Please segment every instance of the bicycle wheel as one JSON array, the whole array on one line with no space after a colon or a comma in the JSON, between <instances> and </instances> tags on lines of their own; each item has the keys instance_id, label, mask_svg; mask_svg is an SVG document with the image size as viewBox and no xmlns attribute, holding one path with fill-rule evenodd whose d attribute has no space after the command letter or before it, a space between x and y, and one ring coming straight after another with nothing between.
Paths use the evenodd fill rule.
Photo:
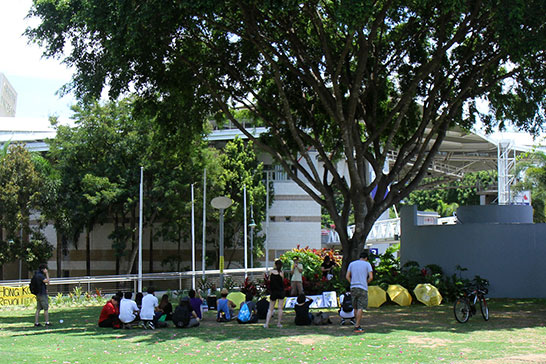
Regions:
<instances>
[{"instance_id":1,"label":"bicycle wheel","mask_svg":"<svg viewBox=\"0 0 546 364\"><path fill-rule=\"evenodd\" d=\"M489 318L489 313L487 303L485 299L485 297L481 297L479 301L480 305L481 313L485 321L487 321Z\"/></svg>"},{"instance_id":2,"label":"bicycle wheel","mask_svg":"<svg viewBox=\"0 0 546 364\"><path fill-rule=\"evenodd\" d=\"M454 305L454 314L457 321L461 323L466 323L468 320L470 316L470 306L467 300L463 298L458 298L460 299L457 299Z\"/></svg>"}]
</instances>

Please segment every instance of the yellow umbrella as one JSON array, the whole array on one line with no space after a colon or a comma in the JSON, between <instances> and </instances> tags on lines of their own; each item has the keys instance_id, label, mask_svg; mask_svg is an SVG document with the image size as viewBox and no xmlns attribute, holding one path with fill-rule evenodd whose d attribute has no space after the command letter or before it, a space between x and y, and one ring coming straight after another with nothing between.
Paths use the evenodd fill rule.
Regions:
<instances>
[{"instance_id":1,"label":"yellow umbrella","mask_svg":"<svg viewBox=\"0 0 546 364\"><path fill-rule=\"evenodd\" d=\"M441 301L442 301L442 297L440 293L436 287L430 284L418 284L414 290L415 295L418 300L428 306L440 305Z\"/></svg>"},{"instance_id":2,"label":"yellow umbrella","mask_svg":"<svg viewBox=\"0 0 546 364\"><path fill-rule=\"evenodd\" d=\"M241 292L232 292L228 294L227 299L232 301L236 306L236 308L239 308L241 303L245 301L246 295Z\"/></svg>"},{"instance_id":3,"label":"yellow umbrella","mask_svg":"<svg viewBox=\"0 0 546 364\"><path fill-rule=\"evenodd\" d=\"M369 286L368 289L368 307L372 307L376 308L381 306L382 304L386 302L386 292L378 286Z\"/></svg>"},{"instance_id":4,"label":"yellow umbrella","mask_svg":"<svg viewBox=\"0 0 546 364\"><path fill-rule=\"evenodd\" d=\"M397 285L389 285L387 291L388 294L391 300L401 306L407 306L411 305L412 301L412 297L408 290L400 285L396 284Z\"/></svg>"}]
</instances>

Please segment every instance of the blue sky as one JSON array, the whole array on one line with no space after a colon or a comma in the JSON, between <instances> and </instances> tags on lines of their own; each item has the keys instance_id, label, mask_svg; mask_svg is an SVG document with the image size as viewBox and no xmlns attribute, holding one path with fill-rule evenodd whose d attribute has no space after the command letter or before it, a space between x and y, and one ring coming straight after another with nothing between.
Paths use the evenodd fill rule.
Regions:
<instances>
[{"instance_id":1,"label":"blue sky","mask_svg":"<svg viewBox=\"0 0 546 364\"><path fill-rule=\"evenodd\" d=\"M0 56L0 70L6 77L17 93L17 100L16 117L37 117L44 118L55 115L67 120L71 114L70 106L76 102L75 98L70 95L60 98L56 93L63 85L70 81L72 72L57 60L41 58L42 50L35 44L27 45L27 40L22 34L27 27L38 24L36 20L24 19L32 4L32 0L18 0L14 1L0 0L0 48L3 52Z\"/></svg>"}]
</instances>

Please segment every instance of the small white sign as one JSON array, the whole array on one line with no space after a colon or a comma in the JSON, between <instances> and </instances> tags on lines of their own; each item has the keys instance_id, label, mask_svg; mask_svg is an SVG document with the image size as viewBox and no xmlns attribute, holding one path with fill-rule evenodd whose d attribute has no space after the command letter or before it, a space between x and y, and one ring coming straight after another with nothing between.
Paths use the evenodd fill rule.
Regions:
<instances>
[{"instance_id":1,"label":"small white sign","mask_svg":"<svg viewBox=\"0 0 546 364\"><path fill-rule=\"evenodd\" d=\"M316 295L306 296L314 300L312 303L309 308L327 308L338 307L337 302L337 296L335 290L330 292L325 292L321 295ZM297 302L297 297L287 297L284 307L287 308L293 308Z\"/></svg>"},{"instance_id":2,"label":"small white sign","mask_svg":"<svg viewBox=\"0 0 546 364\"><path fill-rule=\"evenodd\" d=\"M521 191L517 193L514 194L513 199L513 204L518 205L531 205L531 191L527 190L525 191Z\"/></svg>"}]
</instances>

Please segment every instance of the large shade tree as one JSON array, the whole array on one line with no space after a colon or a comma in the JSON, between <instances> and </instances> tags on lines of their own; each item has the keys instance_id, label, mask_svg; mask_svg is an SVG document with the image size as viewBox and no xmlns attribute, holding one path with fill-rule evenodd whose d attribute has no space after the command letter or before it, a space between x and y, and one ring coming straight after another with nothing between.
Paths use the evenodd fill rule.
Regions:
<instances>
[{"instance_id":1,"label":"large shade tree","mask_svg":"<svg viewBox=\"0 0 546 364\"><path fill-rule=\"evenodd\" d=\"M43 208L41 196L43 187L43 176L40 172L39 162L33 159L32 155L22 144L13 144L5 148L0 156L0 279L2 275L2 265L11 262L18 260L25 262L29 271L37 268L39 264L47 261L51 255L53 248L48 242L41 230L41 224L30 224L33 219L40 218L35 213Z\"/></svg>"},{"instance_id":2,"label":"large shade tree","mask_svg":"<svg viewBox=\"0 0 546 364\"><path fill-rule=\"evenodd\" d=\"M183 139L175 136L177 146L169 145L175 141L161 137L156 124L149 125L147 121L134 115L134 99L128 98L118 102L96 103L74 106L73 126L56 125L57 137L50 141L49 156L58 175L55 209L47 209L49 218L54 221L56 229L61 231L76 247L81 233L85 232L86 270L88 275L92 274L91 245L90 234L97 225L110 219L114 221L114 231L109 235L116 257L116 272L120 273L121 265L127 266L127 273L132 272L138 251L137 237L140 172L140 166L144 167L144 195L145 199L143 222L149 231L145 242L150 252L150 262L153 262L153 247L156 236L155 227L162 222L181 219L185 221L184 227L189 226L189 184L200 177L203 163L202 151L205 147L202 141L191 136ZM153 271L153 263L148 270Z\"/></svg>"},{"instance_id":3,"label":"large shade tree","mask_svg":"<svg viewBox=\"0 0 546 364\"><path fill-rule=\"evenodd\" d=\"M357 1L343 0L284 1L242 0L213 1L203 0L182 1L58 0L35 0L29 15L40 18L40 24L26 32L30 38L43 46L47 57L60 57L76 70L71 87L79 97L98 96L106 85L112 98L133 88L144 98L166 106L165 118L188 127L201 118L183 118L195 108L200 111L209 106L222 113L261 148L271 154L297 184L329 212L341 239L345 266L358 255L374 222L388 207L404 198L418 185L452 124L470 128L479 119L486 129L508 122L532 132L540 128L544 118L546 26L546 1L470 0ZM265 136L254 138L232 113L233 107L247 109L269 129ZM355 232L350 239L346 227L350 214L354 212ZM489 103L487 111L481 110L476 102L481 99ZM387 172L383 169L389 156L391 167ZM336 195L341 196L342 204L336 204Z\"/></svg>"}]
</instances>

